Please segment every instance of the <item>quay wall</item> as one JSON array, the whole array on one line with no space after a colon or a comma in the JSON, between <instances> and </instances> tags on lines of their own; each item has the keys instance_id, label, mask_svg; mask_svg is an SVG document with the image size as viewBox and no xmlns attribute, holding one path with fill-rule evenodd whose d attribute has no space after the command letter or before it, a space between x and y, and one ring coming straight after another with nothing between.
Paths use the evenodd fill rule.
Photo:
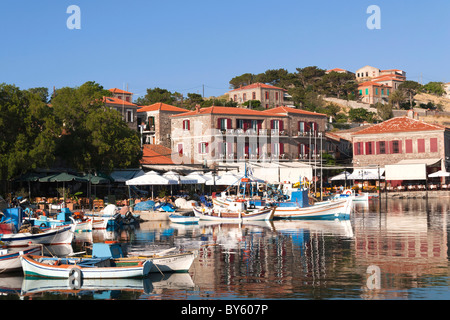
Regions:
<instances>
[{"instance_id":1,"label":"quay wall","mask_svg":"<svg viewBox=\"0 0 450 320\"><path fill-rule=\"evenodd\" d=\"M382 192L380 197L397 198L401 199L408 198L443 198L450 197L450 189L449 191L445 190L431 190L427 191L412 191L390 192Z\"/></svg>"}]
</instances>

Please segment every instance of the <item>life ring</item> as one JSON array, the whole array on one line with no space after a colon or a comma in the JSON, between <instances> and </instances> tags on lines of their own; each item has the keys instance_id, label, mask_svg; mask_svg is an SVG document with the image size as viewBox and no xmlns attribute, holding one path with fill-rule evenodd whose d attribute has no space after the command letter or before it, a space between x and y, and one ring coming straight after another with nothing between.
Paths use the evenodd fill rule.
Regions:
<instances>
[{"instance_id":1,"label":"life ring","mask_svg":"<svg viewBox=\"0 0 450 320\"><path fill-rule=\"evenodd\" d=\"M348 195L351 195L352 193L352 191L350 190L346 190L344 193Z\"/></svg>"},{"instance_id":2,"label":"life ring","mask_svg":"<svg viewBox=\"0 0 450 320\"><path fill-rule=\"evenodd\" d=\"M41 223L40 226L40 228L45 228L48 226L44 223Z\"/></svg>"}]
</instances>

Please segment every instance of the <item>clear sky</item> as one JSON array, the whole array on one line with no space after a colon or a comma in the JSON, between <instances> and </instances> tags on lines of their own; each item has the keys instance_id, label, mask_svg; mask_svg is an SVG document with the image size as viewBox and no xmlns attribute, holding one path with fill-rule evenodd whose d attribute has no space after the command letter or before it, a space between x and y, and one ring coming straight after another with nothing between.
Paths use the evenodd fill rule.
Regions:
<instances>
[{"instance_id":1,"label":"clear sky","mask_svg":"<svg viewBox=\"0 0 450 320\"><path fill-rule=\"evenodd\" d=\"M260 73L270 69L284 68L293 73L297 67L316 66L326 69L338 67L354 71L366 65L387 69L395 68L405 70L409 79L426 83L430 81L450 81L450 0L418 0L321 0L315 1L219 0L161 1L137 0L2 0L0 10L1 44L0 51L0 82L17 85L21 88L78 86L87 81L95 81L107 88L126 88L135 93L135 98L145 94L147 88L159 87L185 94L193 92L202 94L203 84L205 96L219 96L228 91L230 78L245 73ZM369 5L378 5L381 11L381 30L370 30L365 23L371 15L366 12ZM69 30L66 23L71 14L65 13L70 5L78 5L81 11L81 30Z\"/></svg>"}]
</instances>

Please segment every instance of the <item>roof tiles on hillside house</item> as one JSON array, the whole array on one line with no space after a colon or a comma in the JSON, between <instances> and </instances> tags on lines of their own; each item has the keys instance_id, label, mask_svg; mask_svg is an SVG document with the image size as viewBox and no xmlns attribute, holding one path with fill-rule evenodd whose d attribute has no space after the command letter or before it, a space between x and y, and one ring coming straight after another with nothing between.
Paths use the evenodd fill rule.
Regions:
<instances>
[{"instance_id":1,"label":"roof tiles on hillside house","mask_svg":"<svg viewBox=\"0 0 450 320\"><path fill-rule=\"evenodd\" d=\"M196 110L191 111L184 113L171 116L174 117L182 117L199 115L212 114L217 114L236 115L259 116L270 116L264 112L250 109L240 108L234 107L212 106L213 107L200 108L196 108Z\"/></svg>"},{"instance_id":2,"label":"roof tiles on hillside house","mask_svg":"<svg viewBox=\"0 0 450 320\"><path fill-rule=\"evenodd\" d=\"M264 113L269 114L286 114L291 113L295 114L308 115L323 116L327 117L327 115L325 114L313 112L305 110L288 107L284 106L280 106L272 109L268 109L263 111Z\"/></svg>"},{"instance_id":3,"label":"roof tiles on hillside house","mask_svg":"<svg viewBox=\"0 0 450 320\"><path fill-rule=\"evenodd\" d=\"M122 105L133 106L137 106L137 105L117 98L111 97L103 97L103 102L108 103L106 104Z\"/></svg>"},{"instance_id":4,"label":"roof tiles on hillside house","mask_svg":"<svg viewBox=\"0 0 450 320\"><path fill-rule=\"evenodd\" d=\"M151 105L145 106L140 106L140 108L137 112L157 111L158 110L166 111L183 112L189 112L189 110L166 104L159 102L160 103L155 103Z\"/></svg>"},{"instance_id":5,"label":"roof tiles on hillside house","mask_svg":"<svg viewBox=\"0 0 450 320\"><path fill-rule=\"evenodd\" d=\"M257 88L273 89L287 91L287 90L282 88L262 83L254 83L252 84L234 89L230 91L230 92L242 90Z\"/></svg>"},{"instance_id":6,"label":"roof tiles on hillside house","mask_svg":"<svg viewBox=\"0 0 450 320\"><path fill-rule=\"evenodd\" d=\"M111 92L117 94L128 94L132 95L132 93L127 91L122 90L117 88L112 88L108 90Z\"/></svg>"},{"instance_id":7,"label":"roof tiles on hillside house","mask_svg":"<svg viewBox=\"0 0 450 320\"><path fill-rule=\"evenodd\" d=\"M174 164L171 158L172 154L172 150L161 145L155 145L147 144L143 146L143 156L141 160L141 165L146 165L167 164Z\"/></svg>"},{"instance_id":8,"label":"roof tiles on hillside house","mask_svg":"<svg viewBox=\"0 0 450 320\"><path fill-rule=\"evenodd\" d=\"M423 121L414 119L407 117L396 117L393 118L354 133L351 135L376 134L392 133L401 132L405 132L428 131L445 130L447 128L444 126L434 124L430 124Z\"/></svg>"}]
</instances>

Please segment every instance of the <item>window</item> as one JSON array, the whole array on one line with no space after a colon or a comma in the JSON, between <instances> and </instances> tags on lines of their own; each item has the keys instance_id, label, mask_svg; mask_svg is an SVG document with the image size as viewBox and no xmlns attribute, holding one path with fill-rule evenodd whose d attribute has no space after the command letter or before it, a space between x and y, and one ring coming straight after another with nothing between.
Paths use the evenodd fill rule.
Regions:
<instances>
[{"instance_id":1,"label":"window","mask_svg":"<svg viewBox=\"0 0 450 320\"><path fill-rule=\"evenodd\" d=\"M386 145L385 141L381 141L377 142L377 154L386 154Z\"/></svg>"},{"instance_id":2,"label":"window","mask_svg":"<svg viewBox=\"0 0 450 320\"><path fill-rule=\"evenodd\" d=\"M265 108L268 109L269 109L269 105L267 103Z\"/></svg>"},{"instance_id":3,"label":"window","mask_svg":"<svg viewBox=\"0 0 450 320\"><path fill-rule=\"evenodd\" d=\"M375 94L378 95L378 88L375 88Z\"/></svg>"},{"instance_id":4,"label":"window","mask_svg":"<svg viewBox=\"0 0 450 320\"><path fill-rule=\"evenodd\" d=\"M387 90L387 94L389 97L389 89L385 89Z\"/></svg>"},{"instance_id":5,"label":"window","mask_svg":"<svg viewBox=\"0 0 450 320\"><path fill-rule=\"evenodd\" d=\"M282 131L283 129L283 121L281 120L271 120L271 129L273 130Z\"/></svg>"},{"instance_id":6,"label":"window","mask_svg":"<svg viewBox=\"0 0 450 320\"><path fill-rule=\"evenodd\" d=\"M366 88L365 93L367 96L369 94L369 90L370 89Z\"/></svg>"},{"instance_id":7,"label":"window","mask_svg":"<svg viewBox=\"0 0 450 320\"><path fill-rule=\"evenodd\" d=\"M362 142L357 142L355 143L354 144L354 154L357 155L361 155L362 153Z\"/></svg>"},{"instance_id":8,"label":"window","mask_svg":"<svg viewBox=\"0 0 450 320\"><path fill-rule=\"evenodd\" d=\"M424 153L425 151L425 140L423 139L418 139L417 141L418 149L418 153Z\"/></svg>"},{"instance_id":9,"label":"window","mask_svg":"<svg viewBox=\"0 0 450 320\"><path fill-rule=\"evenodd\" d=\"M406 141L405 139L405 148L406 153L412 153L413 151L413 146L412 141L411 139L407 139Z\"/></svg>"},{"instance_id":10,"label":"window","mask_svg":"<svg viewBox=\"0 0 450 320\"><path fill-rule=\"evenodd\" d=\"M392 154L396 154L401 153L401 141L395 140L390 142L392 143L392 148L391 152Z\"/></svg>"},{"instance_id":11,"label":"window","mask_svg":"<svg viewBox=\"0 0 450 320\"><path fill-rule=\"evenodd\" d=\"M366 142L365 149L366 147L366 155L372 155L374 153L373 150L373 142Z\"/></svg>"},{"instance_id":12,"label":"window","mask_svg":"<svg viewBox=\"0 0 450 320\"><path fill-rule=\"evenodd\" d=\"M223 118L219 118L218 121L218 126L217 126L219 130L222 130L231 129L231 119Z\"/></svg>"},{"instance_id":13,"label":"window","mask_svg":"<svg viewBox=\"0 0 450 320\"><path fill-rule=\"evenodd\" d=\"M199 146L199 150L198 150L200 154L204 154L208 153L208 143L206 142L202 142L197 146Z\"/></svg>"},{"instance_id":14,"label":"window","mask_svg":"<svg viewBox=\"0 0 450 320\"><path fill-rule=\"evenodd\" d=\"M190 130L190 120L183 120L183 130Z\"/></svg>"},{"instance_id":15,"label":"window","mask_svg":"<svg viewBox=\"0 0 450 320\"><path fill-rule=\"evenodd\" d=\"M233 98L235 103L237 100L237 95L235 94Z\"/></svg>"},{"instance_id":16,"label":"window","mask_svg":"<svg viewBox=\"0 0 450 320\"><path fill-rule=\"evenodd\" d=\"M129 109L127 109L126 112L126 122L133 122L133 111Z\"/></svg>"},{"instance_id":17,"label":"window","mask_svg":"<svg viewBox=\"0 0 450 320\"><path fill-rule=\"evenodd\" d=\"M243 93L243 101L245 102L247 100L246 95L246 93Z\"/></svg>"},{"instance_id":18,"label":"window","mask_svg":"<svg viewBox=\"0 0 450 320\"><path fill-rule=\"evenodd\" d=\"M279 94L278 92L275 92L275 99L278 100Z\"/></svg>"},{"instance_id":19,"label":"window","mask_svg":"<svg viewBox=\"0 0 450 320\"><path fill-rule=\"evenodd\" d=\"M130 102L130 97L128 96L124 99L128 102Z\"/></svg>"},{"instance_id":20,"label":"window","mask_svg":"<svg viewBox=\"0 0 450 320\"><path fill-rule=\"evenodd\" d=\"M256 100L256 92L252 92L252 100Z\"/></svg>"},{"instance_id":21,"label":"window","mask_svg":"<svg viewBox=\"0 0 450 320\"><path fill-rule=\"evenodd\" d=\"M362 89L360 90L359 91L359 95L363 95L363 93Z\"/></svg>"},{"instance_id":22,"label":"window","mask_svg":"<svg viewBox=\"0 0 450 320\"><path fill-rule=\"evenodd\" d=\"M269 100L269 92L267 91L265 91L265 99L268 100Z\"/></svg>"},{"instance_id":23,"label":"window","mask_svg":"<svg viewBox=\"0 0 450 320\"><path fill-rule=\"evenodd\" d=\"M438 152L438 143L437 138L431 138L430 141L430 152Z\"/></svg>"},{"instance_id":24,"label":"window","mask_svg":"<svg viewBox=\"0 0 450 320\"><path fill-rule=\"evenodd\" d=\"M307 127L306 122L302 121L299 121L298 131L300 132L304 132L308 131L306 129Z\"/></svg>"}]
</instances>

